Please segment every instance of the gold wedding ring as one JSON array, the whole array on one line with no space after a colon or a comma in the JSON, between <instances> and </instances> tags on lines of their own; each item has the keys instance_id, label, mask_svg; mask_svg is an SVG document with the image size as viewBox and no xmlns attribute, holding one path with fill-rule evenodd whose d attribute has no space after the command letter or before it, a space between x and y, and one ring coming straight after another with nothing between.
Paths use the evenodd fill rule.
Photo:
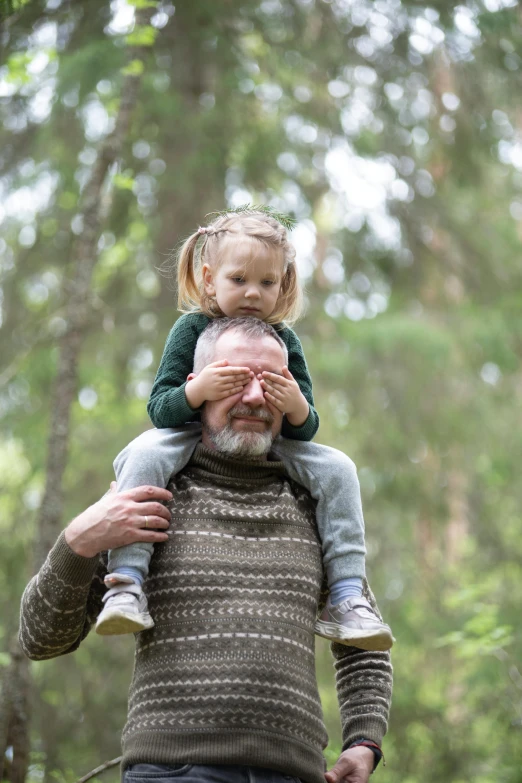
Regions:
<instances>
[{"instance_id":1,"label":"gold wedding ring","mask_svg":"<svg viewBox=\"0 0 522 783\"><path fill-rule=\"evenodd\" d=\"M145 516L145 529L148 529L148 516Z\"/></svg>"}]
</instances>

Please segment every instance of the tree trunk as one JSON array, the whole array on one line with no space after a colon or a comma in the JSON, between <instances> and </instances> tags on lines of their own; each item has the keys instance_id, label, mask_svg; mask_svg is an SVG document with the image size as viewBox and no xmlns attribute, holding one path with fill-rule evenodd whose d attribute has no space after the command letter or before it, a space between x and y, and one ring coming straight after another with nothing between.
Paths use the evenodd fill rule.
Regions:
<instances>
[{"instance_id":1,"label":"tree trunk","mask_svg":"<svg viewBox=\"0 0 522 783\"><path fill-rule=\"evenodd\" d=\"M35 571L40 567L60 532L63 500L62 478L66 465L69 440L70 411L76 393L77 381L77 367L80 350L92 312L91 297L91 281L97 258L97 245L101 231L103 217L108 208L102 197L102 191L108 169L118 158L129 128L132 110L136 102L141 75L128 75L124 81L120 106L114 130L102 144L91 177L84 190L81 214L83 221L83 230L73 250L75 260L73 273L65 286L67 328L61 340L58 366L52 396L45 489L38 520L38 538L35 550ZM130 49L130 60L143 59L144 47Z\"/></svg>"},{"instance_id":2,"label":"tree trunk","mask_svg":"<svg viewBox=\"0 0 522 783\"><path fill-rule=\"evenodd\" d=\"M78 360L82 343L88 327L92 311L91 300L91 279L97 260L97 245L108 207L107 200L103 198L103 188L109 168L119 158L128 132L142 77L134 73L125 76L114 130L101 144L92 173L80 199L80 213L83 219L83 230L73 249L74 267L70 278L65 285L66 313L67 328L60 344L58 365L51 402L45 489L39 515L34 551L33 569L38 570L60 532L63 501L62 481L67 459L71 407L76 393ZM15 783L23 783L27 773L29 758L29 730L31 679L28 662L15 640L11 646L11 662L6 670L0 695L0 769L3 778ZM142 45L129 47L128 61L144 60L151 47ZM156 8L139 9L136 14L136 25L148 25ZM10 758L6 758L6 751L10 748Z\"/></svg>"},{"instance_id":3,"label":"tree trunk","mask_svg":"<svg viewBox=\"0 0 522 783\"><path fill-rule=\"evenodd\" d=\"M11 645L11 661L4 674L0 699L0 780L8 780L12 783L24 783L29 761L29 743L28 722L30 711L30 677L29 662L19 647L17 639L13 639ZM9 759L5 752L10 748Z\"/></svg>"}]
</instances>

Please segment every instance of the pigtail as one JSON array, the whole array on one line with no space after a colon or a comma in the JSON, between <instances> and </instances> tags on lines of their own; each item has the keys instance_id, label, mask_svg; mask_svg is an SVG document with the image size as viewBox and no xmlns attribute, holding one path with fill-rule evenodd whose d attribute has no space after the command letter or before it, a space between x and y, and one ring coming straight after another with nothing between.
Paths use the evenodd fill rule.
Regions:
<instances>
[{"instance_id":1,"label":"pigtail","mask_svg":"<svg viewBox=\"0 0 522 783\"><path fill-rule=\"evenodd\" d=\"M185 241L179 252L177 260L178 271L177 275L178 279L178 309L183 312L190 312L200 309L200 305L202 293L202 283L198 279L198 275L196 269L196 247L197 243L200 238L200 233L195 232Z\"/></svg>"},{"instance_id":2,"label":"pigtail","mask_svg":"<svg viewBox=\"0 0 522 783\"><path fill-rule=\"evenodd\" d=\"M269 324L277 324L283 322L291 327L302 314L304 303L302 288L299 282L295 260L288 261L282 280L279 297L275 308L270 317L266 319Z\"/></svg>"}]
</instances>

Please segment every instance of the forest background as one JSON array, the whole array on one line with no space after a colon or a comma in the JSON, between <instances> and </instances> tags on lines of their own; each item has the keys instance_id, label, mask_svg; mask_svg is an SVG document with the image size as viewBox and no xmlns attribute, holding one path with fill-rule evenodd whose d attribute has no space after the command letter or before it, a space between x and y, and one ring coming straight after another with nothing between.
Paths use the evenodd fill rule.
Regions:
<instances>
[{"instance_id":1,"label":"forest background","mask_svg":"<svg viewBox=\"0 0 522 783\"><path fill-rule=\"evenodd\" d=\"M389 783L516 783L522 780L521 565L522 232L522 10L513 0L420 3L395 0L193 0L189 2L27 0L2 3L0 86L0 596L0 755L5 779L68 783L118 753L133 656L132 639L90 637L73 656L27 665L15 644L22 589L63 526L108 489L115 454L149 425L145 405L166 336L177 315L172 283L160 271L172 249L214 210L249 202L270 204L298 218L293 237L309 304L297 328L310 366L321 424L318 440L346 451L358 465L367 527L369 577L384 615L394 628L395 692L381 778ZM339 751L340 735L329 648L318 641L318 672L332 759ZM99 779L117 781L116 768Z\"/></svg>"}]
</instances>

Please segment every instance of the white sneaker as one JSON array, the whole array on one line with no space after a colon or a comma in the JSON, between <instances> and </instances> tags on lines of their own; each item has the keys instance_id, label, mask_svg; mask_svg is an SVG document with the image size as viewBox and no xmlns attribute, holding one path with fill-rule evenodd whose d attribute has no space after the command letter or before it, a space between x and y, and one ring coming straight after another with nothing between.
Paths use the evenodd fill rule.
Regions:
<instances>
[{"instance_id":1,"label":"white sneaker","mask_svg":"<svg viewBox=\"0 0 522 783\"><path fill-rule=\"evenodd\" d=\"M103 635L116 635L139 632L154 627L154 622L148 611L148 604L147 599L141 587L131 579L131 583L120 583L108 590L103 599L105 605L98 618L95 629L96 633Z\"/></svg>"},{"instance_id":2,"label":"white sneaker","mask_svg":"<svg viewBox=\"0 0 522 783\"><path fill-rule=\"evenodd\" d=\"M392 647L394 640L390 627L378 618L369 602L361 597L351 597L336 605L332 605L329 598L321 615L315 622L315 633L332 641L370 651L385 651Z\"/></svg>"}]
</instances>

